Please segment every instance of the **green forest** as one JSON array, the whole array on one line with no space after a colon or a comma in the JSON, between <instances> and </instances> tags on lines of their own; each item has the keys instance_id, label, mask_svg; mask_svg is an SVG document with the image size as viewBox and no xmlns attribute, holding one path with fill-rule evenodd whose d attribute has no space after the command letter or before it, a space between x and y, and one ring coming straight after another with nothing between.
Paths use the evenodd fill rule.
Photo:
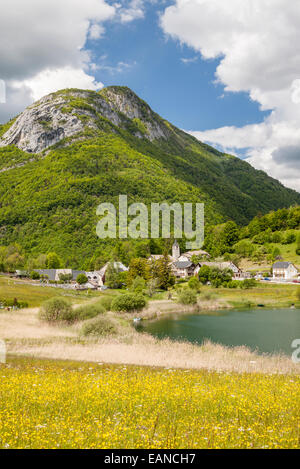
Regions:
<instances>
[{"instance_id":1,"label":"green forest","mask_svg":"<svg viewBox=\"0 0 300 469\"><path fill-rule=\"evenodd\" d=\"M221 153L171 125L151 110L148 105L126 88L109 87L114 94L128 94L128 99L134 99L140 107L141 118L130 119L122 114L122 124L118 128L95 109L94 99L100 95L95 92L87 92L88 99L77 98L76 90L61 91L52 95L64 97L60 112L77 116L86 124L84 132L63 140L38 154L24 152L14 145L0 147L0 228L1 262L12 268L20 267L29 262L36 267L44 266L48 253L55 253L63 266L77 268L98 268L104 261L114 258L129 262L132 257L146 256L149 252L160 253L164 248L164 242L160 240L123 241L101 240L96 235L97 216L96 209L101 202L111 202L117 205L119 194L128 194L128 203L143 202L148 206L153 202L205 202L205 220L207 228L207 248L212 250L210 238L214 226L219 226L230 221L243 228L242 234L252 236L256 220L247 225L255 216L300 203L300 194L284 186L261 171L257 171L247 163L235 157ZM147 119L166 129L170 137L150 140L147 136ZM14 121L0 127L0 138L10 127ZM101 95L108 103L110 98L106 91L102 90ZM224 247L217 247L215 254L223 254ZM45 127L51 129L52 123L47 121ZM91 120L97 128L88 125ZM293 230L297 226L287 226Z\"/></svg>"}]
</instances>

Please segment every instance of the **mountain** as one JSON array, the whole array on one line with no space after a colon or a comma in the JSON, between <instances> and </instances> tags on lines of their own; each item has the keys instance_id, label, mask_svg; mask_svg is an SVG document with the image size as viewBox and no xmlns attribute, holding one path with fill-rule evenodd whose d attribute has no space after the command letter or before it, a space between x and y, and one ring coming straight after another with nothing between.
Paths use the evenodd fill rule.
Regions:
<instances>
[{"instance_id":1,"label":"mountain","mask_svg":"<svg viewBox=\"0 0 300 469\"><path fill-rule=\"evenodd\" d=\"M112 86L97 92L73 89L69 89L50 94L28 108L16 118L4 125L0 125L0 246L17 242L28 252L36 255L54 250L69 262L79 265L96 252L100 252L104 244L96 236L96 208L100 202L117 202L119 194L127 194L130 202L200 202L205 202L206 223L215 224L231 219L241 225L247 223L258 214L300 203L300 194L286 187L263 172L256 170L244 161L218 151L172 125L157 114L129 88Z\"/></svg>"}]
</instances>

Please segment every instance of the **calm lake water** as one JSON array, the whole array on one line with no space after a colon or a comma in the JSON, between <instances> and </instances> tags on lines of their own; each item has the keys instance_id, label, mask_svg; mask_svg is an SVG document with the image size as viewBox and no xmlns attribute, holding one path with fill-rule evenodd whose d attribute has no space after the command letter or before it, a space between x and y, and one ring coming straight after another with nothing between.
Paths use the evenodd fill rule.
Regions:
<instances>
[{"instance_id":1,"label":"calm lake water","mask_svg":"<svg viewBox=\"0 0 300 469\"><path fill-rule=\"evenodd\" d=\"M215 314L208 313L207 315L171 315L155 321L145 321L138 326L137 329L151 334L159 338L163 338L168 337L175 340L183 340L200 344L207 339L213 342L229 346L239 346L244 345L253 350L265 353L278 352L282 352L290 356L293 351L291 345L294 339L300 339L300 309L262 309L232 310L217 311Z\"/></svg>"}]
</instances>

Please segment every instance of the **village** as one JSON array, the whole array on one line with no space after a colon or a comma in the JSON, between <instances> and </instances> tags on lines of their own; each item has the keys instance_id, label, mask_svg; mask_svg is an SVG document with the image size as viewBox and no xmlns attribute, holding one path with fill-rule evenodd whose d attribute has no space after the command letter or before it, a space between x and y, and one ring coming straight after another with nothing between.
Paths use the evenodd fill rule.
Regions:
<instances>
[{"instance_id":1,"label":"village","mask_svg":"<svg viewBox=\"0 0 300 469\"><path fill-rule=\"evenodd\" d=\"M285 283L300 283L300 271L293 263L281 260L277 260L270 268L271 276L267 273L258 273L254 274L250 272L244 271L231 261L221 261L211 260L211 255L207 252L202 250L192 251L181 253L179 243L175 240L172 247L172 254L169 258L169 266L172 274L175 278L176 282L181 281L188 280L193 277L198 277L200 270L203 266L218 269L221 271L227 270L232 272L232 280L243 280L253 278L258 281L266 282ZM48 285L61 288L79 290L97 290L102 291L107 289L106 282L106 277L107 271L110 266L116 271L120 273L129 271L129 267L124 265L122 262L112 261L105 264L100 270L88 271L69 269L33 269L36 275L32 275L31 279L35 284ZM29 272L22 270L16 270L13 276L17 278L25 279L29 277ZM163 255L151 255L147 260L149 264L154 263L163 258Z\"/></svg>"}]
</instances>

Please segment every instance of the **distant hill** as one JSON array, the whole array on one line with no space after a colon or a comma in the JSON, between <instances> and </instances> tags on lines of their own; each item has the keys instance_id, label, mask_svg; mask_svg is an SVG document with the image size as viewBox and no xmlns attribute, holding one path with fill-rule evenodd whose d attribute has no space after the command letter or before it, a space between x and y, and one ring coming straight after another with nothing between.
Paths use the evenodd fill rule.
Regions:
<instances>
[{"instance_id":1,"label":"distant hill","mask_svg":"<svg viewBox=\"0 0 300 469\"><path fill-rule=\"evenodd\" d=\"M28 252L35 254L54 251L78 266L88 257L92 256L104 244L96 236L96 207L101 202L117 202L118 194L128 194L129 202L142 201L146 203L166 201L204 202L206 207L206 223L217 224L231 219L240 225L246 224L257 214L300 203L300 194L286 187L263 172L256 170L246 162L232 156L221 153L177 128L152 111L150 107L127 87L109 87L98 92L70 89L50 94L28 108L14 120L0 127L0 246L17 242Z\"/></svg>"}]
</instances>

